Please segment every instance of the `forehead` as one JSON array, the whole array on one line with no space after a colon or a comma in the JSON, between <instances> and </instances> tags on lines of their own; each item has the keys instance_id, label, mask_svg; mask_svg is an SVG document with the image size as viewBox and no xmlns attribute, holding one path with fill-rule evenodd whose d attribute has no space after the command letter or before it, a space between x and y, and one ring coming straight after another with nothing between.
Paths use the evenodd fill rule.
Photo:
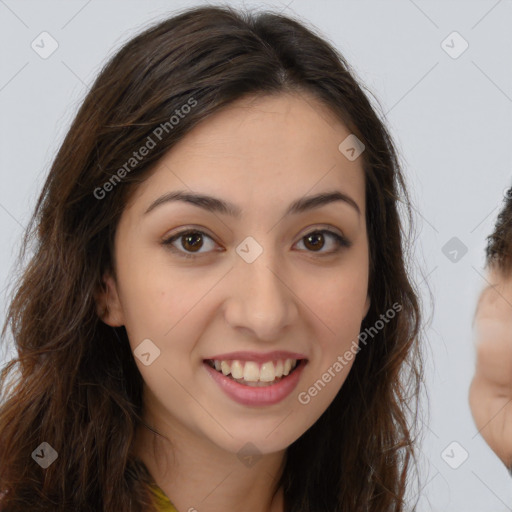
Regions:
<instances>
[{"instance_id":1,"label":"forehead","mask_svg":"<svg viewBox=\"0 0 512 512\"><path fill-rule=\"evenodd\" d=\"M174 188L184 188L239 200L240 204L249 203L252 198L266 196L276 201L287 201L293 197L335 188L351 194L364 212L364 176L362 156L352 161L346 158L339 150L339 145L352 133L327 107L310 95L301 92L263 96L250 96L237 101L208 117L195 127L162 158L146 181L140 188L138 196L147 196Z\"/></svg>"},{"instance_id":2,"label":"forehead","mask_svg":"<svg viewBox=\"0 0 512 512\"><path fill-rule=\"evenodd\" d=\"M173 150L176 155L173 160L179 161L185 156L184 145L187 150L187 159L195 155L204 156L203 150L213 151L212 156L250 159L258 162L281 163L285 160L294 157L306 156L310 158L327 152L332 157L338 157L340 141L351 134L349 130L327 107L311 96L305 93L289 93L276 95L249 97L239 100L209 117L190 132Z\"/></svg>"}]
</instances>

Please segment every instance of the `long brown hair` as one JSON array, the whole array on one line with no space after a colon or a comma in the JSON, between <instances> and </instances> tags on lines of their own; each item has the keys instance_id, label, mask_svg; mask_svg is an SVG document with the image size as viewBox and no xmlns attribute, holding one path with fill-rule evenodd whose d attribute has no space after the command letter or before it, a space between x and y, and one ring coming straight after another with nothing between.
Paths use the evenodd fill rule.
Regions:
<instances>
[{"instance_id":1,"label":"long brown hair","mask_svg":"<svg viewBox=\"0 0 512 512\"><path fill-rule=\"evenodd\" d=\"M34 253L19 278L2 333L10 326L18 355L2 370L3 401L0 410L0 490L4 490L3 511L152 511L148 484L152 476L131 451L135 430L141 422L143 380L135 364L124 327L111 328L100 320L96 311L95 294L102 286L101 276L112 266L113 238L119 218L131 194L162 156L202 120L247 94L277 94L290 91L307 92L329 107L366 146L363 153L370 260L370 308L360 331L372 332L373 341L362 347L341 390L319 420L288 448L282 480L286 512L405 511L407 474L416 458L414 435L422 377L419 298L406 267L412 226L411 206L393 141L344 59L335 48L304 23L278 14L241 12L227 6L190 8L145 30L122 47L103 68L83 102L52 165L24 237L20 260L25 257L26 247L34 241ZM58 453L57 461L43 470L31 455L45 441ZM145 158L126 166L133 152L155 136L156 127L161 137ZM385 323L380 319L396 302L401 310ZM192 99L197 103L184 114L182 107ZM169 120L182 112L178 123Z\"/></svg>"}]
</instances>

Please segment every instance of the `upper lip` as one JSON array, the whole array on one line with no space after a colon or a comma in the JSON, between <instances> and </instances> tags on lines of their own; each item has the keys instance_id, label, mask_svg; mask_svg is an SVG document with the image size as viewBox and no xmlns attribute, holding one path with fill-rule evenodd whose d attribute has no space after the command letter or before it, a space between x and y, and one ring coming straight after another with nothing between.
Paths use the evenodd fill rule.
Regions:
<instances>
[{"instance_id":1,"label":"upper lip","mask_svg":"<svg viewBox=\"0 0 512 512\"><path fill-rule=\"evenodd\" d=\"M215 355L205 359L206 360L232 360L253 361L259 363L263 363L270 361L292 359L307 359L305 355L303 354L285 351L275 351L262 353L247 351L238 351L236 352L226 353Z\"/></svg>"}]
</instances>

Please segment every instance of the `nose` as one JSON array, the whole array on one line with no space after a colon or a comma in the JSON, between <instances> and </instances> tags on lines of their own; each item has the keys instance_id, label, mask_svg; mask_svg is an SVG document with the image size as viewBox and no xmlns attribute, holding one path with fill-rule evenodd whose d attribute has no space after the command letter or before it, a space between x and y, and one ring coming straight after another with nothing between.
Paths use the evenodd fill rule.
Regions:
<instances>
[{"instance_id":1,"label":"nose","mask_svg":"<svg viewBox=\"0 0 512 512\"><path fill-rule=\"evenodd\" d=\"M236 256L234 267L230 274L229 295L225 303L225 318L228 324L234 329L248 331L251 336L263 341L275 341L283 338L285 332L298 318L297 298L290 280L269 249L264 251L253 263L246 262L243 258Z\"/></svg>"}]
</instances>

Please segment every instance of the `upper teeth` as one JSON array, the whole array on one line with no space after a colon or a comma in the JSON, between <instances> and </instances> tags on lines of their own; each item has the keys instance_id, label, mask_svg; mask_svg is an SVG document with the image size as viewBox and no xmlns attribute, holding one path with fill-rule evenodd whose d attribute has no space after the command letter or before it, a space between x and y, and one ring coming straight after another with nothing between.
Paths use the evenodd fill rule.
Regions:
<instances>
[{"instance_id":1,"label":"upper teeth","mask_svg":"<svg viewBox=\"0 0 512 512\"><path fill-rule=\"evenodd\" d=\"M260 381L265 382L270 382L280 377L288 375L292 369L296 366L298 360L292 359L269 361L260 365L253 361L243 361L235 360L231 361L223 360L214 360L213 364L216 370L221 372L226 376L231 374L234 379L244 379L245 381L254 382Z\"/></svg>"}]
</instances>

